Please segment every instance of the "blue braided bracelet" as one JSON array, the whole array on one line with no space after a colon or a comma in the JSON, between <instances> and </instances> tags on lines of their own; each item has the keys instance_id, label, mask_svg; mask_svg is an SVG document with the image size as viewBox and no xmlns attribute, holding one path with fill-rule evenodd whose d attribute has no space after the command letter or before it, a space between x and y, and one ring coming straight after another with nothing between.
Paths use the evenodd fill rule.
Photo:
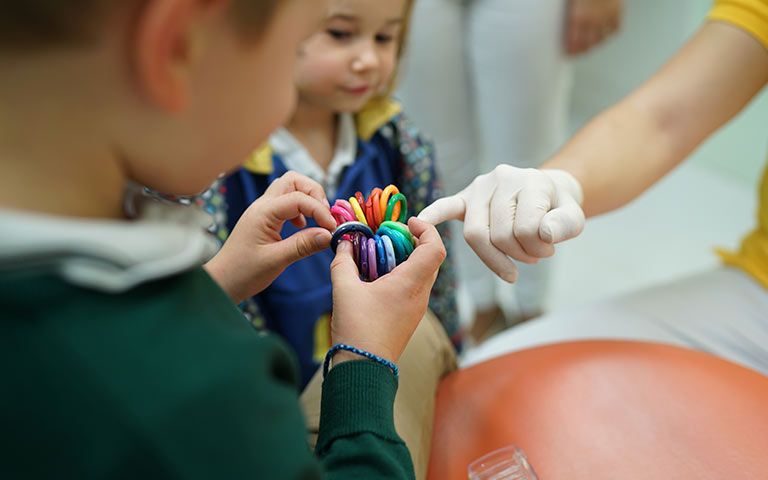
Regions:
<instances>
[{"instance_id":1,"label":"blue braided bracelet","mask_svg":"<svg viewBox=\"0 0 768 480\"><path fill-rule=\"evenodd\" d=\"M338 350L346 350L381 364L391 369L397 380L399 381L399 369L394 363L369 352L361 350L349 345L343 344L336 344L328 352L325 358L323 366L323 378L327 375L332 357Z\"/></svg>"}]
</instances>

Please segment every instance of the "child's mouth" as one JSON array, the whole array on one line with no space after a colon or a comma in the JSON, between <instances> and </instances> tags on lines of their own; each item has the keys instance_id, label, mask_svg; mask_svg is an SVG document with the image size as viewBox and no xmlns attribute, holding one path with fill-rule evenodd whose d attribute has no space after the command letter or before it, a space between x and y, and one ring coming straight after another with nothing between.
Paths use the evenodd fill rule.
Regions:
<instances>
[{"instance_id":1,"label":"child's mouth","mask_svg":"<svg viewBox=\"0 0 768 480\"><path fill-rule=\"evenodd\" d=\"M368 85L358 86L360 87L350 88L345 88L344 91L350 94L355 95L363 95L369 92L371 87Z\"/></svg>"}]
</instances>

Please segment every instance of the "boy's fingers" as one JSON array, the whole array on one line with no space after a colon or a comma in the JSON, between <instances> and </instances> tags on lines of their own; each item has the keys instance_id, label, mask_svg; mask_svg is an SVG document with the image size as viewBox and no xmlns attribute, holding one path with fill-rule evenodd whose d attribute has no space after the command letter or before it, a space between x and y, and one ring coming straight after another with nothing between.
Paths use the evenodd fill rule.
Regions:
<instances>
[{"instance_id":1,"label":"boy's fingers","mask_svg":"<svg viewBox=\"0 0 768 480\"><path fill-rule=\"evenodd\" d=\"M442 244L442 239L438 231L431 223L419 218L411 217L408 222L409 231L417 238L419 239L419 244L426 242L438 243Z\"/></svg>"},{"instance_id":2,"label":"boy's fingers","mask_svg":"<svg viewBox=\"0 0 768 480\"><path fill-rule=\"evenodd\" d=\"M436 225L449 220L464 220L466 207L464 199L459 194L442 198L437 200L420 212L417 219Z\"/></svg>"},{"instance_id":3,"label":"boy's fingers","mask_svg":"<svg viewBox=\"0 0 768 480\"><path fill-rule=\"evenodd\" d=\"M303 215L299 215L299 216L290 220L291 222L296 228L301 229L307 226L307 224L306 217Z\"/></svg>"},{"instance_id":4,"label":"boy's fingers","mask_svg":"<svg viewBox=\"0 0 768 480\"><path fill-rule=\"evenodd\" d=\"M323 188L319 183L310 178L293 171L289 171L272 184L265 193L276 196L296 192L302 192L324 204L328 209L330 207Z\"/></svg>"},{"instance_id":5,"label":"boy's fingers","mask_svg":"<svg viewBox=\"0 0 768 480\"><path fill-rule=\"evenodd\" d=\"M314 218L318 225L326 230L331 231L336 228L336 222L329 210L325 205L316 199L302 192L291 192L269 200L265 207L269 209L269 213L277 223L282 223L286 221L294 219L302 215Z\"/></svg>"},{"instance_id":6,"label":"boy's fingers","mask_svg":"<svg viewBox=\"0 0 768 480\"><path fill-rule=\"evenodd\" d=\"M275 244L276 250L276 254L283 264L288 265L302 259L328 248L331 238L331 233L321 228L311 228L302 230Z\"/></svg>"},{"instance_id":7,"label":"boy's fingers","mask_svg":"<svg viewBox=\"0 0 768 480\"><path fill-rule=\"evenodd\" d=\"M406 261L399 265L393 273L399 275L406 288L420 288L424 285L433 283L438 270L446 256L446 250L439 234L433 225L415 218L410 218L408 225L411 233L418 238L418 245Z\"/></svg>"}]
</instances>

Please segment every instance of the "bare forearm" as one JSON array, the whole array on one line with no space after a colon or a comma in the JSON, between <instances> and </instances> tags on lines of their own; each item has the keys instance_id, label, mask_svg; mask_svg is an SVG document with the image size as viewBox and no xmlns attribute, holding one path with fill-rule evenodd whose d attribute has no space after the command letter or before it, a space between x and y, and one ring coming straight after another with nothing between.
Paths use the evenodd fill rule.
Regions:
<instances>
[{"instance_id":1,"label":"bare forearm","mask_svg":"<svg viewBox=\"0 0 768 480\"><path fill-rule=\"evenodd\" d=\"M584 195L584 210L587 215L594 215L620 207L635 198L682 161L706 138L741 110L768 80L768 50L747 33L729 24L710 22L660 71L625 99L593 120L543 167L569 170L582 184Z\"/></svg>"},{"instance_id":2,"label":"bare forearm","mask_svg":"<svg viewBox=\"0 0 768 480\"><path fill-rule=\"evenodd\" d=\"M541 168L554 168L568 170L578 179L582 186L584 194L583 208L587 216L597 215L620 207L635 198L665 174L680 160L679 155L669 144L654 118L640 102L630 97L602 113L576 134L570 142Z\"/></svg>"}]
</instances>

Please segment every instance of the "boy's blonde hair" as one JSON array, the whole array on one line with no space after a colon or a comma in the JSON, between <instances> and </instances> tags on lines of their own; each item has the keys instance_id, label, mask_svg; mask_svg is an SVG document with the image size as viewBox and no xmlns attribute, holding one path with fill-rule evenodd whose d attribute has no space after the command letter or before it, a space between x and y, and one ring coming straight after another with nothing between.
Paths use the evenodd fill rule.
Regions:
<instances>
[{"instance_id":1,"label":"boy's blonde hair","mask_svg":"<svg viewBox=\"0 0 768 480\"><path fill-rule=\"evenodd\" d=\"M97 37L100 27L100 21L114 8L125 8L127 4L142 4L149 0L0 0L0 49L37 48L89 43ZM233 0L231 11L237 26L246 34L256 34L267 24L280 0Z\"/></svg>"}]
</instances>

